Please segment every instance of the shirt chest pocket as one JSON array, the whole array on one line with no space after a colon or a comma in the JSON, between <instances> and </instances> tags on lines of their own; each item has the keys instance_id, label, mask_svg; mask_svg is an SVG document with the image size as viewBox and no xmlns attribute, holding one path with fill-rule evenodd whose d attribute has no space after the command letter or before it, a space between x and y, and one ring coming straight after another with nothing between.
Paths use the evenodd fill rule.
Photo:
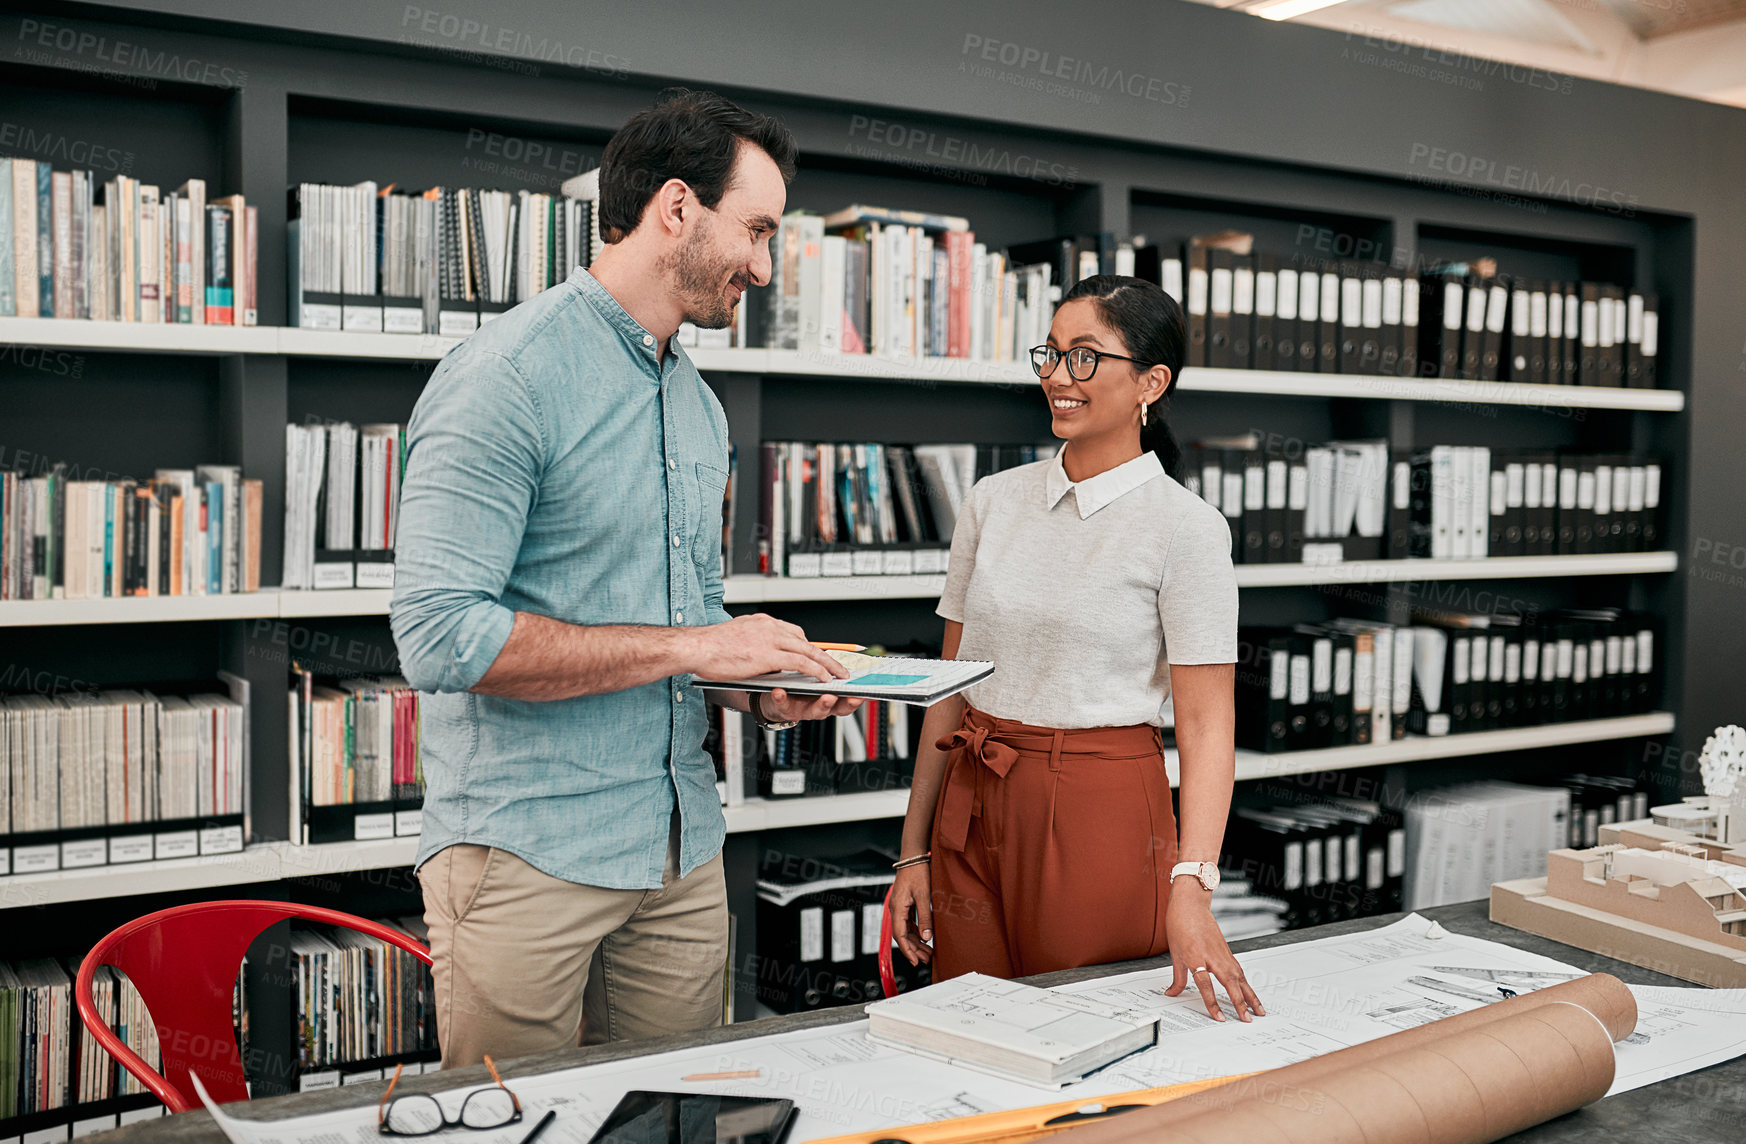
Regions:
<instances>
[{"instance_id":1,"label":"shirt chest pocket","mask_svg":"<svg viewBox=\"0 0 1746 1144\"><path fill-rule=\"evenodd\" d=\"M729 473L715 465L700 461L695 464L695 484L693 502L696 506L696 524L692 534L692 552L699 569L707 571L719 557L722 545L722 530L725 517L725 496Z\"/></svg>"}]
</instances>

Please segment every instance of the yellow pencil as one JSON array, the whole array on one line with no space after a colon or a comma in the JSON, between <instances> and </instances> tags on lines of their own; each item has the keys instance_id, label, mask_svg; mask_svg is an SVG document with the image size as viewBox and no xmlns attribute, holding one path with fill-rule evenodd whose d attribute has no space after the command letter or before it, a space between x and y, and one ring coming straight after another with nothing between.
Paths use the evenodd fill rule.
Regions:
<instances>
[{"instance_id":1,"label":"yellow pencil","mask_svg":"<svg viewBox=\"0 0 1746 1144\"><path fill-rule=\"evenodd\" d=\"M812 641L813 645L821 650L832 651L862 652L866 651L866 645L843 643Z\"/></svg>"}]
</instances>

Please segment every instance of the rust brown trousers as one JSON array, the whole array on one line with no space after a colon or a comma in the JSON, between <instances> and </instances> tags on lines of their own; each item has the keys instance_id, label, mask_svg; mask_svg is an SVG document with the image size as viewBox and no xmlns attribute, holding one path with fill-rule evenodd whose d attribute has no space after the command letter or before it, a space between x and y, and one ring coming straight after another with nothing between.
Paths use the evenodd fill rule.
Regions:
<instances>
[{"instance_id":1,"label":"rust brown trousers","mask_svg":"<svg viewBox=\"0 0 1746 1144\"><path fill-rule=\"evenodd\" d=\"M1167 949L1165 918L1178 839L1160 732L1152 726L1059 730L999 719L967 705L961 727L936 744L949 755L933 819L930 863L936 982L971 971L1005 978L1155 955Z\"/></svg>"}]
</instances>

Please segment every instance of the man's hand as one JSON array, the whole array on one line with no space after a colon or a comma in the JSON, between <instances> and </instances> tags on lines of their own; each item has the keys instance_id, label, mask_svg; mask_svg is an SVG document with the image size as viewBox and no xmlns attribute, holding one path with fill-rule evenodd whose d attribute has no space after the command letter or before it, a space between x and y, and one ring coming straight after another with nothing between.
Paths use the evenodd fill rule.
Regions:
<instances>
[{"instance_id":1,"label":"man's hand","mask_svg":"<svg viewBox=\"0 0 1746 1144\"><path fill-rule=\"evenodd\" d=\"M729 680L785 671L807 673L822 682L848 677L850 672L832 656L808 642L802 628L765 614L752 614L711 626L677 630L686 632L690 638L683 670L708 679Z\"/></svg>"},{"instance_id":2,"label":"man's hand","mask_svg":"<svg viewBox=\"0 0 1746 1144\"><path fill-rule=\"evenodd\" d=\"M768 722L781 722L815 720L851 714L862 705L863 699L829 696L791 695L783 689L776 689L768 693L749 693L749 700Z\"/></svg>"}]
</instances>

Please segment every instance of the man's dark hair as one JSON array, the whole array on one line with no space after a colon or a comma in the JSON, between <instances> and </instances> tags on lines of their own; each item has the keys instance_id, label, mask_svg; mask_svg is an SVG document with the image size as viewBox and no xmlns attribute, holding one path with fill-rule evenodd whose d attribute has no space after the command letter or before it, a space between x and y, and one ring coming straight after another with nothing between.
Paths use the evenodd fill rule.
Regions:
<instances>
[{"instance_id":1,"label":"man's dark hair","mask_svg":"<svg viewBox=\"0 0 1746 1144\"><path fill-rule=\"evenodd\" d=\"M611 244L633 232L654 193L670 179L684 180L704 206L714 210L728 187L740 141L761 148L777 165L786 184L796 173L797 148L791 132L776 119L746 110L716 93L675 87L661 91L652 107L633 116L609 141L601 161L599 209L601 238Z\"/></svg>"}]
</instances>

